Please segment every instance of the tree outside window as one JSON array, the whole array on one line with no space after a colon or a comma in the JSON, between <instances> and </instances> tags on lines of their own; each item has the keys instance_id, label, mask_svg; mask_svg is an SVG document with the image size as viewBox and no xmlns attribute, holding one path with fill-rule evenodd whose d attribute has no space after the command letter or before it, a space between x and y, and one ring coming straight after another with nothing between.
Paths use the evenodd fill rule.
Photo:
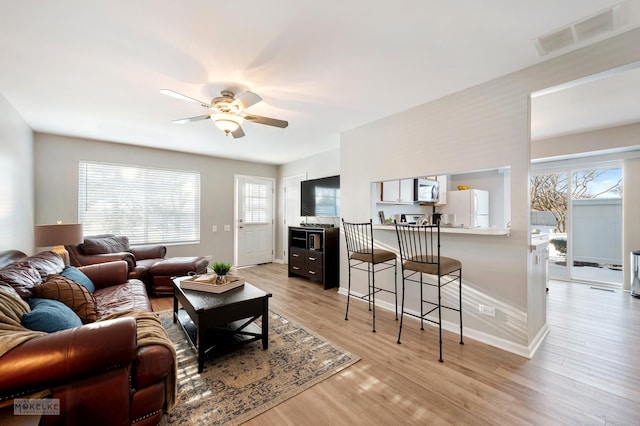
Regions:
<instances>
[{"instance_id":1,"label":"tree outside window","mask_svg":"<svg viewBox=\"0 0 640 426\"><path fill-rule=\"evenodd\" d=\"M555 232L566 233L566 220L568 212L568 200L603 198L620 198L622 194L622 181L620 169L607 169L605 170L587 170L572 172L571 177L571 199L567 198L568 188L567 173L536 175L531 177L530 197L531 203L531 211L536 212L547 212L555 219Z\"/></svg>"}]
</instances>

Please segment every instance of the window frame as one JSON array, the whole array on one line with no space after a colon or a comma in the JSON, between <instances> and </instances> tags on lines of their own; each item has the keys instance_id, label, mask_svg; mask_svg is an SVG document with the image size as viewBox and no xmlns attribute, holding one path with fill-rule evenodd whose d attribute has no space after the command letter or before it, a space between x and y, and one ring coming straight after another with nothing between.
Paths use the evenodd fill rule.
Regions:
<instances>
[{"instance_id":1,"label":"window frame","mask_svg":"<svg viewBox=\"0 0 640 426\"><path fill-rule=\"evenodd\" d=\"M79 160L78 165L78 221L83 224L84 235L111 234L126 235L132 245L165 244L200 244L201 198L201 176L199 171L191 171L126 164ZM183 206L176 211L176 205Z\"/></svg>"}]
</instances>

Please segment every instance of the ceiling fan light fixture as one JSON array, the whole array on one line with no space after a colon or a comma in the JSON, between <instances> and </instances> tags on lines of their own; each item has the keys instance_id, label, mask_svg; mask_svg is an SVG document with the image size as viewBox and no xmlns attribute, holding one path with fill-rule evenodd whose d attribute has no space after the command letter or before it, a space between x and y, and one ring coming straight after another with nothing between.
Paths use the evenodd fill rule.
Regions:
<instances>
[{"instance_id":1,"label":"ceiling fan light fixture","mask_svg":"<svg viewBox=\"0 0 640 426\"><path fill-rule=\"evenodd\" d=\"M232 114L213 114L212 118L216 126L220 129L226 134L236 131L242 123L242 118Z\"/></svg>"},{"instance_id":2,"label":"ceiling fan light fixture","mask_svg":"<svg viewBox=\"0 0 640 426\"><path fill-rule=\"evenodd\" d=\"M211 103L206 103L190 97L168 89L163 89L160 93L199 104L208 110L208 114L176 120L173 120L173 123L179 124L211 119L219 129L227 135L231 133L234 138L241 138L245 136L244 132L241 125L244 121L281 128L285 128L289 125L287 121L254 115L249 115L243 111L261 101L263 99L258 95L249 91L244 92L236 98L232 92L226 90L221 92L221 96L212 99Z\"/></svg>"}]
</instances>

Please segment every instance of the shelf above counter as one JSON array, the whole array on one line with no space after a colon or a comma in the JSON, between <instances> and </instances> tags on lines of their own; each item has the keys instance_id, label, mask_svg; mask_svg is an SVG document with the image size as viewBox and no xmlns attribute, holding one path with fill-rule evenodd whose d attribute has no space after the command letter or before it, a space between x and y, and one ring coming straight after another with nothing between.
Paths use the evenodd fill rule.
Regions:
<instances>
[{"instance_id":1,"label":"shelf above counter","mask_svg":"<svg viewBox=\"0 0 640 426\"><path fill-rule=\"evenodd\" d=\"M475 235L498 236L510 236L510 228L470 228L448 227L442 227L441 225L440 230L441 233L459 234ZM393 224L389 225L373 225L373 230L395 231L395 227Z\"/></svg>"}]
</instances>

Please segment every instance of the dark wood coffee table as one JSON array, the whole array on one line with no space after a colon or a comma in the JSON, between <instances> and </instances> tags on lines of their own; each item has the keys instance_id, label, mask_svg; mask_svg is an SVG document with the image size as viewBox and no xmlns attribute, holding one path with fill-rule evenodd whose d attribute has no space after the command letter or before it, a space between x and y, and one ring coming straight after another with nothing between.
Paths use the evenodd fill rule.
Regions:
<instances>
[{"instance_id":1,"label":"dark wood coffee table","mask_svg":"<svg viewBox=\"0 0 640 426\"><path fill-rule=\"evenodd\" d=\"M272 294L263 291L250 284L245 282L244 286L218 294L180 288L180 282L190 277L179 277L174 280L174 323L179 322L198 354L198 372L202 372L204 367L204 359L206 355L214 355L227 352L235 345L252 342L261 339L264 351L268 348L268 301ZM262 328L257 326L254 321L262 316Z\"/></svg>"}]
</instances>

